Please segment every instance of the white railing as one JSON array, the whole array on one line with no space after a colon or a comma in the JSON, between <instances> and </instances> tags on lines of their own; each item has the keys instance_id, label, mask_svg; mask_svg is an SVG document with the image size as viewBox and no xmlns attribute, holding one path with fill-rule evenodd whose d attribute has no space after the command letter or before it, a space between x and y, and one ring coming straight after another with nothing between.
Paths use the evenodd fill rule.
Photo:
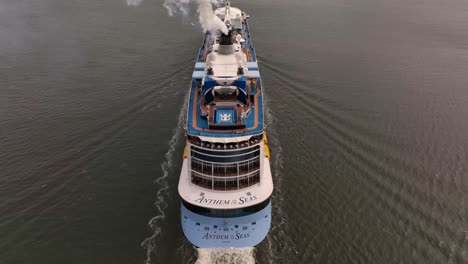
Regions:
<instances>
[{"instance_id":1,"label":"white railing","mask_svg":"<svg viewBox=\"0 0 468 264\"><path fill-rule=\"evenodd\" d=\"M237 190L249 187L260 182L260 172L258 171L246 175L229 177L224 177L208 176L200 174L192 170L191 179L192 183L204 188L215 190Z\"/></svg>"},{"instance_id":2,"label":"white railing","mask_svg":"<svg viewBox=\"0 0 468 264\"><path fill-rule=\"evenodd\" d=\"M240 176L248 174L260 170L260 157L255 157L248 160L234 163L223 163L209 162L192 157L191 158L191 169L201 174L209 177L214 176L226 177L233 176Z\"/></svg>"}]
</instances>

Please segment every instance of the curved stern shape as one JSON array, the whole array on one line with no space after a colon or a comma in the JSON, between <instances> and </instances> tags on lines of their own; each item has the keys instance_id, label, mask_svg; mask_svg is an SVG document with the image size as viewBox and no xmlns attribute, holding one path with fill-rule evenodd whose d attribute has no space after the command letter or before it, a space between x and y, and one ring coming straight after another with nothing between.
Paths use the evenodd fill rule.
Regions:
<instances>
[{"instance_id":1,"label":"curved stern shape","mask_svg":"<svg viewBox=\"0 0 468 264\"><path fill-rule=\"evenodd\" d=\"M263 241L267 235L271 224L271 202L268 200L265 206L257 211L250 214L236 217L221 217L222 213L212 212L211 216L206 210L204 214L198 213L192 207L181 204L181 220L183 231L186 237L194 246L202 248L216 248L239 247L253 247ZM221 216L216 217L217 213ZM187 208L188 206L191 210Z\"/></svg>"}]
</instances>

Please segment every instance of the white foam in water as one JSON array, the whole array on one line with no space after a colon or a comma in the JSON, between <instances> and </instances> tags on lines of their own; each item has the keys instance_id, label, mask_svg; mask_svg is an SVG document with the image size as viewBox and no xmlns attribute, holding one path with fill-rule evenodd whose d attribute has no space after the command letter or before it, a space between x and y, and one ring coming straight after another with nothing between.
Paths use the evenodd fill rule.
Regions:
<instances>
[{"instance_id":1,"label":"white foam in water","mask_svg":"<svg viewBox=\"0 0 468 264\"><path fill-rule=\"evenodd\" d=\"M179 114L177 127L175 129L172 137L168 144L169 148L165 155L165 161L161 165L162 175L156 179L154 183L159 187L156 196L156 200L154 204L156 208L156 215L150 220L148 224L153 231L153 235L147 238L142 242L142 246L146 248L147 252L147 256L146 263L151 263L151 255L156 247L156 240L161 232L161 223L166 217L165 211L168 205L167 201L169 194L169 188L168 177L170 172L174 167L173 161L178 141L182 136L186 122L186 114L189 95L187 94L184 100L183 108Z\"/></svg>"},{"instance_id":2,"label":"white foam in water","mask_svg":"<svg viewBox=\"0 0 468 264\"><path fill-rule=\"evenodd\" d=\"M204 249L201 248L197 249L198 258L195 264L255 264L255 248L251 247L249 248L226 248Z\"/></svg>"},{"instance_id":3,"label":"white foam in water","mask_svg":"<svg viewBox=\"0 0 468 264\"><path fill-rule=\"evenodd\" d=\"M140 5L143 0L127 0L127 5L132 6L136 6Z\"/></svg>"},{"instance_id":4,"label":"white foam in water","mask_svg":"<svg viewBox=\"0 0 468 264\"><path fill-rule=\"evenodd\" d=\"M275 118L268 106L270 103L268 92L264 95L265 113L265 123L267 127L266 132L268 136L268 140L272 157L273 181L274 179L275 189L272 199L273 209L272 215L275 219L266 240L266 244L268 252L267 259L269 263L278 263L283 255L297 254L297 250L294 243L289 236L284 234L284 230L287 225L288 220L286 215L283 210L285 206L284 197L281 192L282 192L283 167L282 148L279 139L279 135L277 130L275 127ZM282 239L283 242L280 248L274 242ZM279 250L283 254L278 254Z\"/></svg>"}]
</instances>

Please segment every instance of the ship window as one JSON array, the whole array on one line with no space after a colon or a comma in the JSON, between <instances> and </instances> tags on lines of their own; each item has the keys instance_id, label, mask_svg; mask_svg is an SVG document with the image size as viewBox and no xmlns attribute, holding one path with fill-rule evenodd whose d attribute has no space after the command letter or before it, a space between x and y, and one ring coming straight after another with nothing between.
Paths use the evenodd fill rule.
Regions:
<instances>
[{"instance_id":1,"label":"ship window","mask_svg":"<svg viewBox=\"0 0 468 264\"><path fill-rule=\"evenodd\" d=\"M196 184L196 185L210 189L212 189L212 178L208 177L204 177L204 176L193 173L192 174L192 183Z\"/></svg>"},{"instance_id":2,"label":"ship window","mask_svg":"<svg viewBox=\"0 0 468 264\"><path fill-rule=\"evenodd\" d=\"M214 174L217 175L225 175L226 173L226 169L225 165L221 164L214 164Z\"/></svg>"},{"instance_id":3,"label":"ship window","mask_svg":"<svg viewBox=\"0 0 468 264\"><path fill-rule=\"evenodd\" d=\"M191 149L202 154L205 154L217 156L232 156L244 154L252 152L261 148L257 145L257 146L251 148L235 151L214 151L203 149L196 147L192 146ZM226 145L234 147L237 145L231 143Z\"/></svg>"},{"instance_id":4,"label":"ship window","mask_svg":"<svg viewBox=\"0 0 468 264\"><path fill-rule=\"evenodd\" d=\"M242 177L244 178L240 178L239 181L239 187L241 188L245 188L249 186L249 184L248 177Z\"/></svg>"},{"instance_id":5,"label":"ship window","mask_svg":"<svg viewBox=\"0 0 468 264\"><path fill-rule=\"evenodd\" d=\"M222 155L237 155L242 153L231 153L232 151L218 153L214 151L206 150L214 148L212 142L201 141L199 137L193 136L188 136L188 140L189 140L191 144L201 147L201 148L196 147L192 146L191 149L203 153L212 154L221 156ZM247 149L243 149L251 146L255 146L255 148L259 148L258 143L262 141L264 135L262 134L256 136L252 136L249 140L235 143L227 143L225 147L223 143L220 149L239 149L243 153L249 152L254 148Z\"/></svg>"},{"instance_id":6,"label":"ship window","mask_svg":"<svg viewBox=\"0 0 468 264\"><path fill-rule=\"evenodd\" d=\"M238 189L237 179L230 179L226 181L226 189L229 190L233 190Z\"/></svg>"},{"instance_id":7,"label":"ship window","mask_svg":"<svg viewBox=\"0 0 468 264\"><path fill-rule=\"evenodd\" d=\"M237 163L234 163L230 164L226 164L226 175L229 176L233 176L238 174L237 165Z\"/></svg>"},{"instance_id":8,"label":"ship window","mask_svg":"<svg viewBox=\"0 0 468 264\"><path fill-rule=\"evenodd\" d=\"M256 171L260 168L260 158L258 157L256 158L238 163L229 163L227 164L223 163L215 164L197 159L198 158L191 158L191 168L195 171L206 175L213 176L231 176L242 175Z\"/></svg>"},{"instance_id":9,"label":"ship window","mask_svg":"<svg viewBox=\"0 0 468 264\"><path fill-rule=\"evenodd\" d=\"M242 172L248 172L249 170L249 166L248 162L243 162L239 163L239 171Z\"/></svg>"},{"instance_id":10,"label":"ship window","mask_svg":"<svg viewBox=\"0 0 468 264\"><path fill-rule=\"evenodd\" d=\"M252 175L249 180L250 185L256 184L260 182L260 176L258 172L253 174Z\"/></svg>"},{"instance_id":11,"label":"ship window","mask_svg":"<svg viewBox=\"0 0 468 264\"><path fill-rule=\"evenodd\" d=\"M206 162L196 159L191 158L191 168L196 171L209 175L212 175L212 169L213 171L212 165L213 167L212 163Z\"/></svg>"},{"instance_id":12,"label":"ship window","mask_svg":"<svg viewBox=\"0 0 468 264\"><path fill-rule=\"evenodd\" d=\"M225 190L226 188L226 184L225 179L215 179L214 182L214 189L217 190Z\"/></svg>"},{"instance_id":13,"label":"ship window","mask_svg":"<svg viewBox=\"0 0 468 264\"><path fill-rule=\"evenodd\" d=\"M243 161L251 159L260 155L260 151L258 149L257 151L247 154L239 156L229 157L216 157L205 155L192 151L192 156L198 159L200 159L206 161L216 162L225 163L229 163Z\"/></svg>"},{"instance_id":14,"label":"ship window","mask_svg":"<svg viewBox=\"0 0 468 264\"><path fill-rule=\"evenodd\" d=\"M215 173L216 177L212 177L210 172L210 175L205 175L197 173L195 168L191 175L192 183L204 188L210 189L221 190L232 190L245 188L251 186L260 182L260 171L257 169L256 171L250 172L237 177L226 174L226 173L227 167L222 166L215 168ZM226 178L222 178L219 176L226 176ZM218 164L213 165L218 167Z\"/></svg>"}]
</instances>

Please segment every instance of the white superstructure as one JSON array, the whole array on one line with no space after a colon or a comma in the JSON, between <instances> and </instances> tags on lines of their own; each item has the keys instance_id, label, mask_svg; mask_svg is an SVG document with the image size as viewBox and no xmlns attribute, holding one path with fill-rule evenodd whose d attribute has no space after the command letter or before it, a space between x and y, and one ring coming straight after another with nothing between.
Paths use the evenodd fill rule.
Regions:
<instances>
[{"instance_id":1,"label":"white superstructure","mask_svg":"<svg viewBox=\"0 0 468 264\"><path fill-rule=\"evenodd\" d=\"M179 195L182 199L181 212L182 227L185 235L196 247L248 247L257 245L266 237L271 223L271 197L273 190L273 183L270 165L270 156L263 121L263 102L261 81L254 49L251 44L247 21L248 16L239 9L232 7L228 4L224 7L217 9L214 13L227 25L228 33L206 34L203 46L200 50L192 78L187 118L187 139L178 188Z\"/></svg>"}]
</instances>

